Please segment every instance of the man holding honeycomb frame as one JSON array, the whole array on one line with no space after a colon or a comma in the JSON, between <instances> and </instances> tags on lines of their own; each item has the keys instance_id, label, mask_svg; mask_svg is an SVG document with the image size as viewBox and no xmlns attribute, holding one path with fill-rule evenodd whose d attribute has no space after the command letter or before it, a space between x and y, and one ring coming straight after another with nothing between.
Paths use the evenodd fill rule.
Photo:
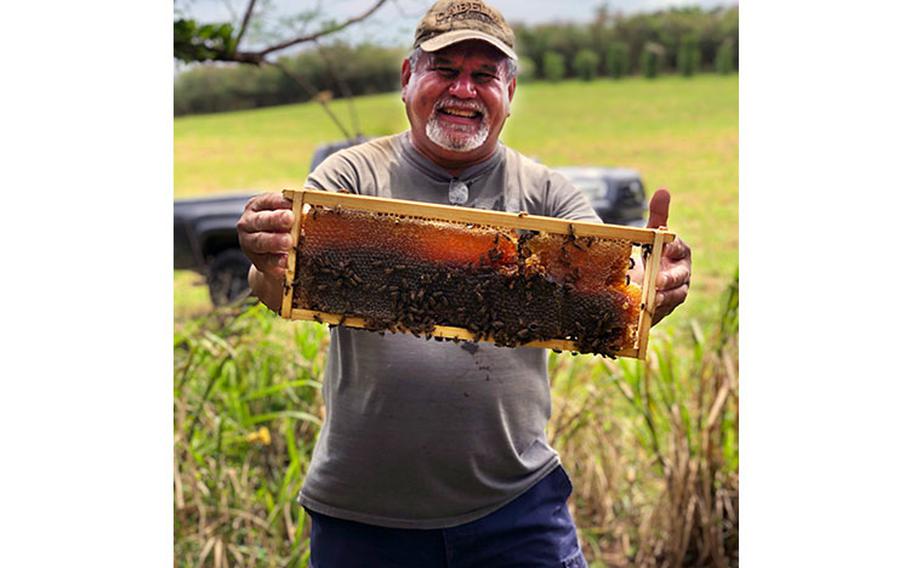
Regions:
<instances>
[{"instance_id":1,"label":"man holding honeycomb frame","mask_svg":"<svg viewBox=\"0 0 910 568\"><path fill-rule=\"evenodd\" d=\"M585 566L567 503L572 487L555 451L548 445L545 430L551 410L546 349L504 348L485 343L442 343L402 334L377 334L341 326L332 329L324 380L326 417L299 499L312 518L312 566L420 566ZM498 11L481 1L441 0L432 6L417 27L412 55L402 63L401 84L410 130L334 153L308 177L306 188L563 218L600 222L583 195L562 176L498 142L516 89L515 36ZM280 309L293 221L290 202L277 193L253 197L238 224L241 246L253 263L249 279L254 294L273 311ZM678 238L662 249L653 324L686 300L691 269L690 249ZM649 228L667 225L669 194L661 189L651 197ZM632 279L641 278L640 264Z\"/></svg>"}]
</instances>

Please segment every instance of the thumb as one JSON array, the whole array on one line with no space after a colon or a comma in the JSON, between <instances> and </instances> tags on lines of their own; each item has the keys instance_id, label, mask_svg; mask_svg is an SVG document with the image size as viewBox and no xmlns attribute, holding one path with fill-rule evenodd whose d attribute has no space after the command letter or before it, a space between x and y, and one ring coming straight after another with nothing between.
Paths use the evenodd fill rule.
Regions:
<instances>
[{"instance_id":1,"label":"thumb","mask_svg":"<svg viewBox=\"0 0 910 568\"><path fill-rule=\"evenodd\" d=\"M668 222L670 199L670 193L664 188L660 188L655 192L650 201L649 208L649 219L647 224L647 228L653 228L666 227Z\"/></svg>"}]
</instances>

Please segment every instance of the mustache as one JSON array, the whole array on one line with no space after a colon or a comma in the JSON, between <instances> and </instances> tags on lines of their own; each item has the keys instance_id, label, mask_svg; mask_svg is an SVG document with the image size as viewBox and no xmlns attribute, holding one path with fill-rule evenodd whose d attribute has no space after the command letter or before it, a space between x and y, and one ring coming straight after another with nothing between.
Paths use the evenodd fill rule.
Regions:
<instances>
[{"instance_id":1,"label":"mustache","mask_svg":"<svg viewBox=\"0 0 910 568\"><path fill-rule=\"evenodd\" d=\"M485 116L487 113L487 108L481 101L471 100L462 100L450 95L440 99L435 105L433 109L437 111L445 107L449 107L456 108L460 110L476 111Z\"/></svg>"}]
</instances>

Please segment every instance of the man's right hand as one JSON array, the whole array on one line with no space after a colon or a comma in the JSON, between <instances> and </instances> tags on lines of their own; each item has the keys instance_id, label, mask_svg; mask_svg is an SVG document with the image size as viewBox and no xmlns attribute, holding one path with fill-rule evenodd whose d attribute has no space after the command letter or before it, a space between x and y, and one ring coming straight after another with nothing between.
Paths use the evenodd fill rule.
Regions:
<instances>
[{"instance_id":1,"label":"man's right hand","mask_svg":"<svg viewBox=\"0 0 910 568\"><path fill-rule=\"evenodd\" d=\"M273 310L278 310L287 264L287 254L292 244L291 231L293 224L292 202L283 197L281 193L267 193L255 196L247 203L237 226L240 247L253 264L249 277L250 285L254 295Z\"/></svg>"}]
</instances>

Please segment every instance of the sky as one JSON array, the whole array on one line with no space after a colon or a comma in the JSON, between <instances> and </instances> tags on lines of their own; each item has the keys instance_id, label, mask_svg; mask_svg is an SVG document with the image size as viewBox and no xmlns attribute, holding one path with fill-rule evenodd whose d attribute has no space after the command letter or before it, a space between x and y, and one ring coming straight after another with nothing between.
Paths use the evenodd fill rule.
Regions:
<instances>
[{"instance_id":1,"label":"sky","mask_svg":"<svg viewBox=\"0 0 910 568\"><path fill-rule=\"evenodd\" d=\"M611 11L628 14L658 10L664 8L695 5L707 8L737 5L738 0L608 0L575 0L564 2L549 0L495 0L489 3L502 12L507 21L513 24L520 22L531 24L558 20L578 22L591 21L597 7L606 4ZM352 27L340 38L355 43L367 41L389 45L406 45L410 43L416 24L431 4L430 0L390 0L369 19ZM375 0L260 0L257 5L267 8L273 16L270 20L295 15L307 10L319 9L328 18L342 20L361 13L373 4ZM176 0L177 9L183 14L203 22L239 21L247 4L246 0ZM311 24L309 32L318 28ZM249 48L251 43L242 47Z\"/></svg>"}]
</instances>

